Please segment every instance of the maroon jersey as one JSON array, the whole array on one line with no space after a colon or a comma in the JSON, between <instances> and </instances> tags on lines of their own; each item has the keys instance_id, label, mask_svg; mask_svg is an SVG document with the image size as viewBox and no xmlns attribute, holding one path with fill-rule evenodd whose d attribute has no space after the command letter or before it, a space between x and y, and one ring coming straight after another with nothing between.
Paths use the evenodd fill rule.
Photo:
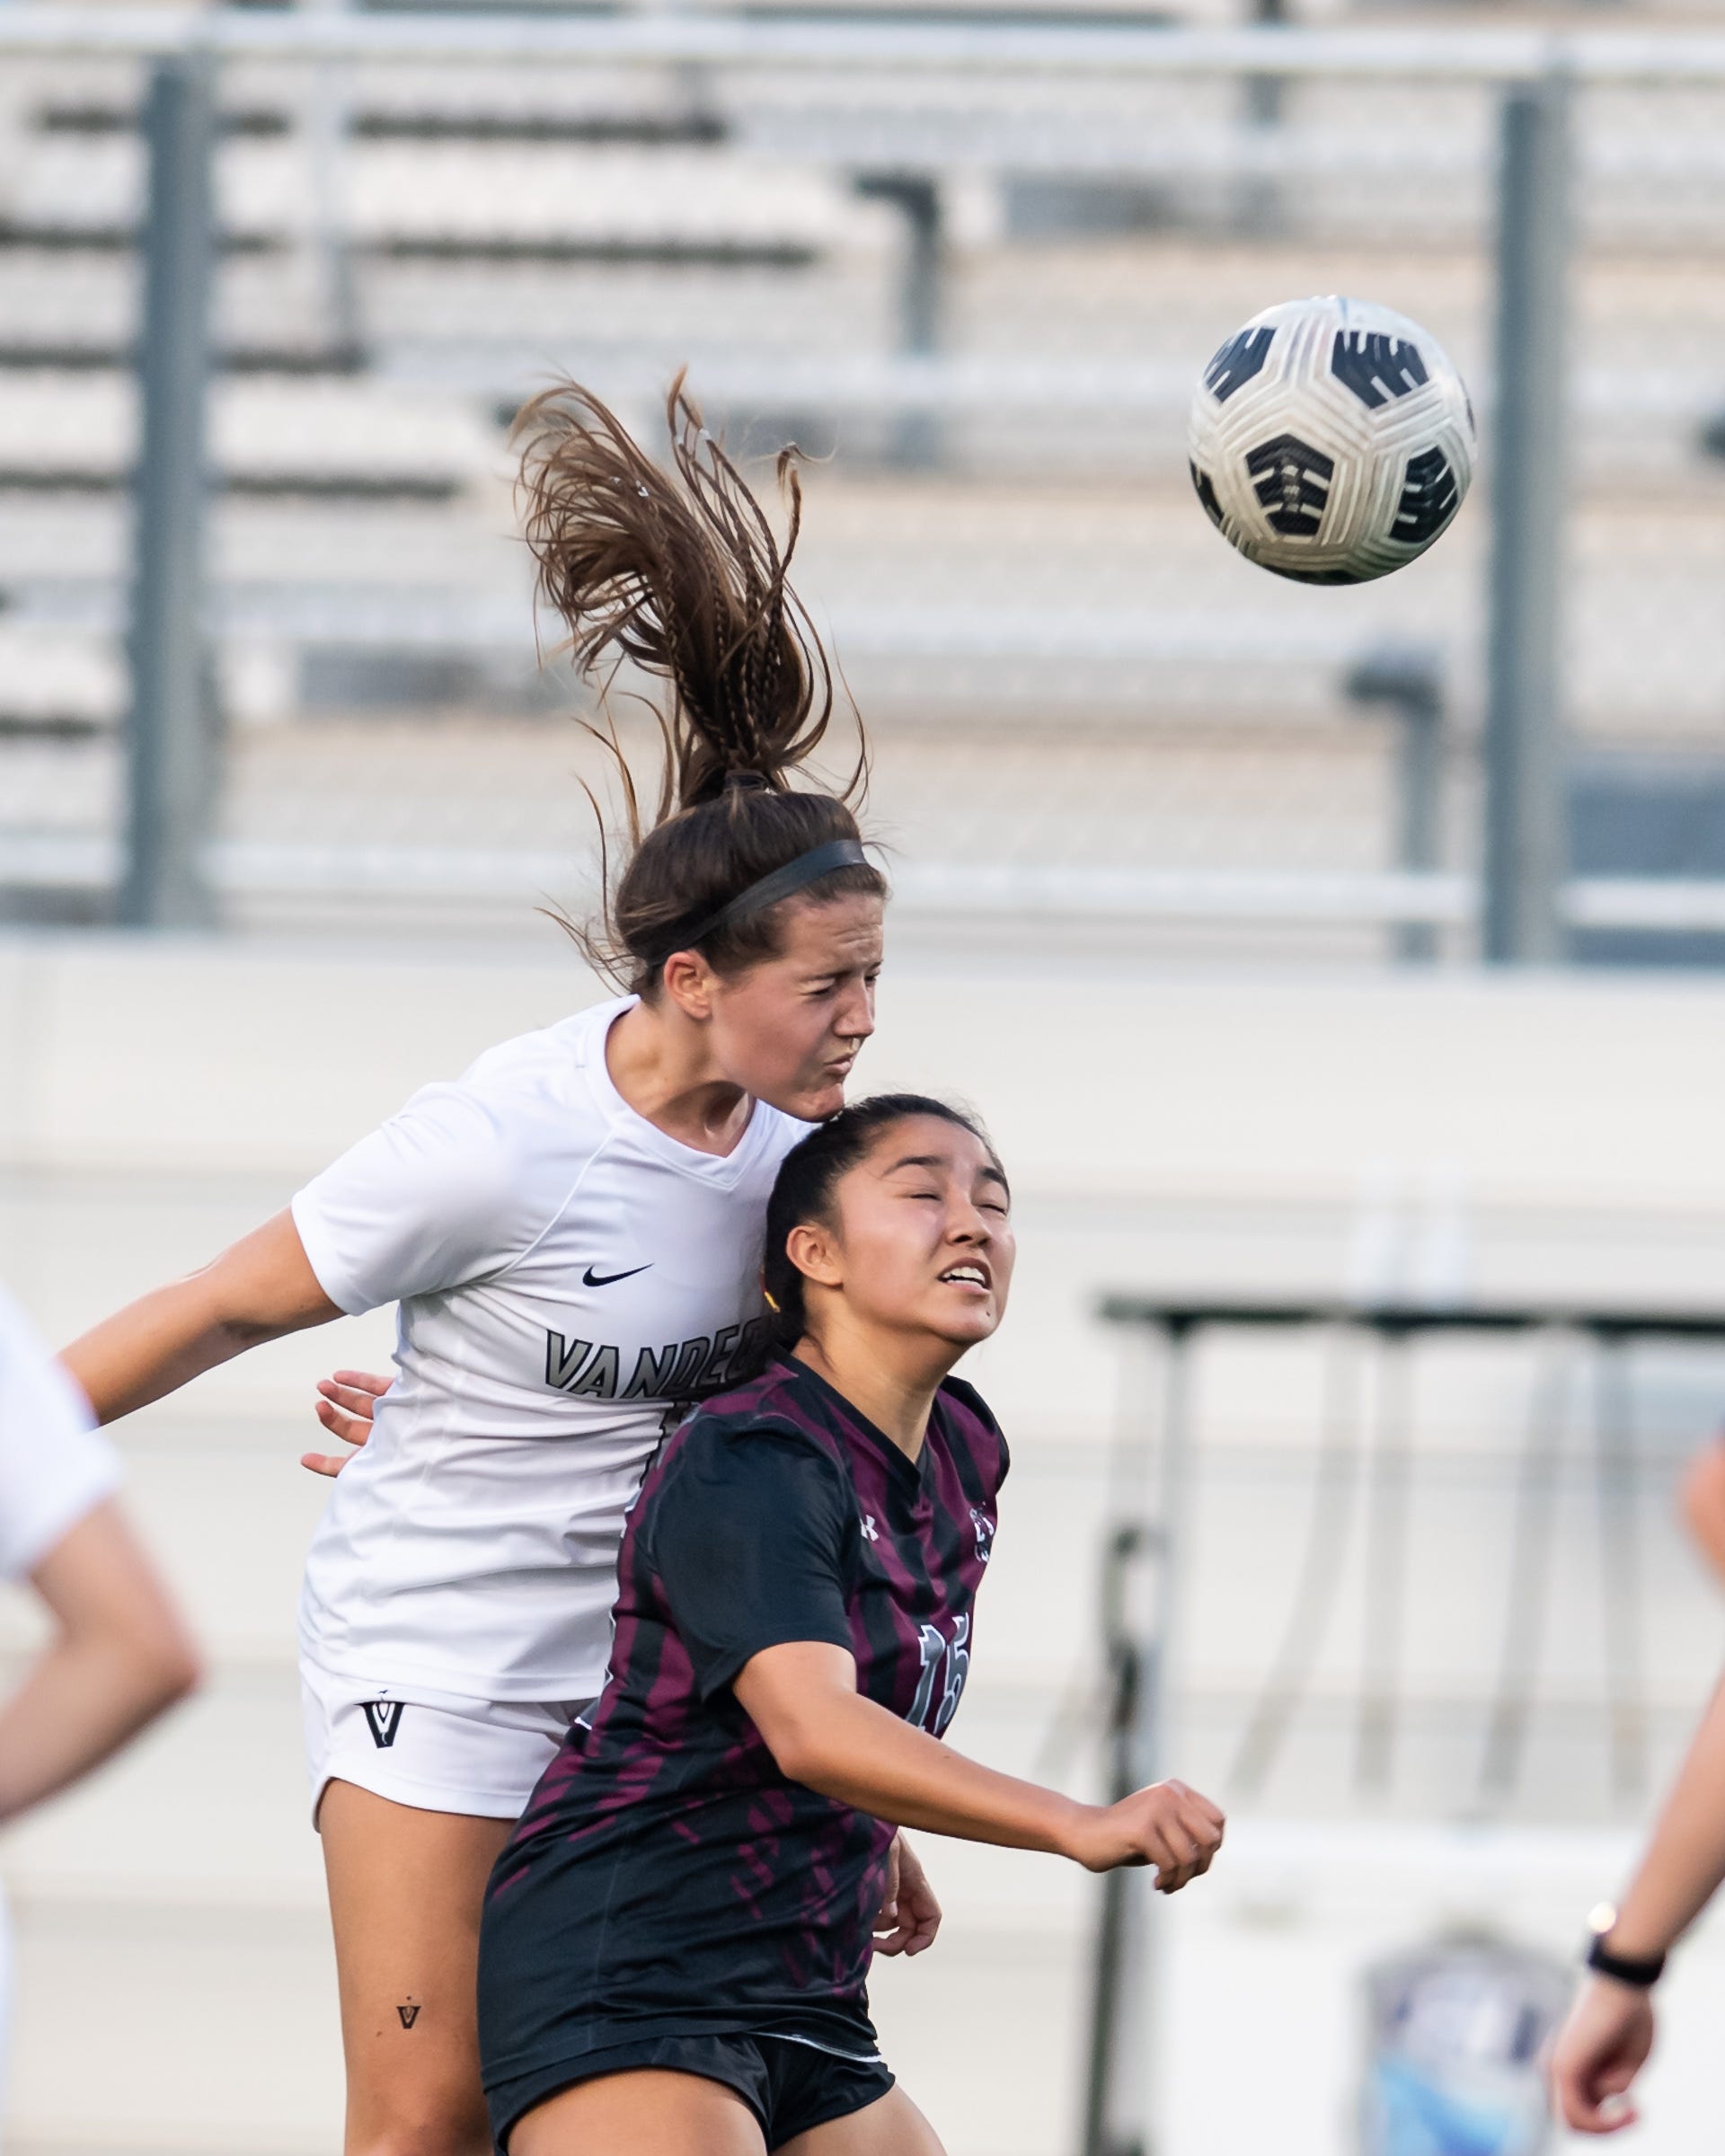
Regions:
<instances>
[{"instance_id":1,"label":"maroon jersey","mask_svg":"<svg viewBox=\"0 0 1725 2156\"><path fill-rule=\"evenodd\" d=\"M612 1664L603 1694L545 1772L493 1875L482 1945L482 2039L487 2083L496 2085L616 2042L634 2026L676 2035L769 2033L842 2051L873 2050L865 1985L892 1827L786 1779L730 1687L755 1654L784 1642L830 1641L854 1653L861 1692L938 1737L948 1727L965 1684L972 1639L972 1603L990 1553L1008 1451L995 1422L972 1388L951 1379L939 1390L920 1456L914 1462L803 1363L786 1361L703 1405L668 1442L647 1474L622 1543Z\"/></svg>"}]
</instances>

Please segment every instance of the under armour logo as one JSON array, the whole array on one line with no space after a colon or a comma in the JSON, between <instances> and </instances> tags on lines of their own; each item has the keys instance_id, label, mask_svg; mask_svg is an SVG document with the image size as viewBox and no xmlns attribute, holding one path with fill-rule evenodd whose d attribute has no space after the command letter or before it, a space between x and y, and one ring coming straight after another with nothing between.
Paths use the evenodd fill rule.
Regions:
<instances>
[{"instance_id":1,"label":"under armour logo","mask_svg":"<svg viewBox=\"0 0 1725 2156\"><path fill-rule=\"evenodd\" d=\"M993 1540L995 1533L995 1523L977 1507L971 1507L969 1514L975 1532L977 1558L984 1564L988 1562L991 1555Z\"/></svg>"},{"instance_id":2,"label":"under armour logo","mask_svg":"<svg viewBox=\"0 0 1725 2156\"><path fill-rule=\"evenodd\" d=\"M395 1741L404 1701L379 1700L362 1703L362 1709L376 1746L379 1748L390 1748Z\"/></svg>"},{"instance_id":3,"label":"under armour logo","mask_svg":"<svg viewBox=\"0 0 1725 2156\"><path fill-rule=\"evenodd\" d=\"M880 1540L874 1515L869 1515L863 1516L861 1523L862 1532L866 1541L872 1543Z\"/></svg>"}]
</instances>

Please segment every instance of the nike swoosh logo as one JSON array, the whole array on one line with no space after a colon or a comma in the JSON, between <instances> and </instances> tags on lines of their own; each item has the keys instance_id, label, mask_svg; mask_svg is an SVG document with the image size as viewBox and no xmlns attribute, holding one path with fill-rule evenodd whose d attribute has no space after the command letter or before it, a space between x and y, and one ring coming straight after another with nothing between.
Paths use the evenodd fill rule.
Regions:
<instances>
[{"instance_id":1,"label":"nike swoosh logo","mask_svg":"<svg viewBox=\"0 0 1725 2156\"><path fill-rule=\"evenodd\" d=\"M646 1265L607 1276L597 1275L589 1264L583 1277L583 1284L589 1288L601 1288L628 1278L650 1268L651 1260Z\"/></svg>"}]
</instances>

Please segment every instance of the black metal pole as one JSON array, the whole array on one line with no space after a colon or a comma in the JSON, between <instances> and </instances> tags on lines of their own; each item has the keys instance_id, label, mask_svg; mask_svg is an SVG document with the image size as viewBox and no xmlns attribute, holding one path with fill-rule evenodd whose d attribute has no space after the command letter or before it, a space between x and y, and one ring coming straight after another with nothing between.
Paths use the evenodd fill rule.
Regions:
<instances>
[{"instance_id":1,"label":"black metal pole","mask_svg":"<svg viewBox=\"0 0 1725 2156\"><path fill-rule=\"evenodd\" d=\"M1154 1508L1118 1521L1107 1549L1102 1624L1110 1678L1109 1796L1114 1802L1164 1774L1168 1718L1167 1672L1178 1598L1177 1562L1183 1533L1190 1477L1190 1326L1178 1318L1163 1327L1163 1384ZM1091 2032L1082 2148L1084 2156L1150 2156L1154 2147L1155 2062L1152 2054L1154 1975L1147 1874L1137 1868L1120 1868L1104 1878L1094 1951Z\"/></svg>"},{"instance_id":2,"label":"black metal pole","mask_svg":"<svg viewBox=\"0 0 1725 2156\"><path fill-rule=\"evenodd\" d=\"M134 482L129 660L131 695L128 738L128 845L117 909L122 922L139 926L196 925L212 912L201 858L214 791L213 723L203 632L208 350L213 230L214 69L208 55L185 54L161 60L154 67L146 108L148 199L145 236L143 318L138 343L139 449Z\"/></svg>"},{"instance_id":3,"label":"black metal pole","mask_svg":"<svg viewBox=\"0 0 1725 2156\"><path fill-rule=\"evenodd\" d=\"M1132 1905L1139 1882L1132 1872L1119 1868L1103 1878L1094 1955L1090 2041L1082 2146L1084 2156L1128 2156L1115 2134L1112 2115L1119 2074L1123 2014L1135 1931ZM1110 1692L1108 1798L1119 1801L1137 1787L1145 1709L1145 1672L1138 1642L1128 1620L1127 1573L1143 1553L1146 1533L1140 1524L1124 1524L1116 1529L1108 1549L1104 1578L1104 1627Z\"/></svg>"}]
</instances>

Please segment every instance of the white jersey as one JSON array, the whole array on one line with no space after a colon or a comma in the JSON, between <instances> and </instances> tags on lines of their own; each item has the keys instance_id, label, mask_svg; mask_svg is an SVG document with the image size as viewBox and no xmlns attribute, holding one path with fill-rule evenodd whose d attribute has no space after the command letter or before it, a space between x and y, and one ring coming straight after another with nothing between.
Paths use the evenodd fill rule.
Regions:
<instances>
[{"instance_id":1,"label":"white jersey","mask_svg":"<svg viewBox=\"0 0 1725 2156\"><path fill-rule=\"evenodd\" d=\"M119 1460L110 1443L94 1431L88 1405L60 1365L52 1359L13 1300L0 1290L0 1577L15 1578L30 1572L67 1532L117 1489L119 1480Z\"/></svg>"},{"instance_id":2,"label":"white jersey","mask_svg":"<svg viewBox=\"0 0 1725 2156\"><path fill-rule=\"evenodd\" d=\"M113 1493L120 1480L118 1459L111 1445L93 1430L88 1405L65 1372L54 1362L12 1299L0 1290L0 1578L18 1578L30 1572L93 1509ZM10 1948L4 1906L0 1901L0 2110L4 2110L5 2049L9 2017Z\"/></svg>"},{"instance_id":3,"label":"white jersey","mask_svg":"<svg viewBox=\"0 0 1725 2156\"><path fill-rule=\"evenodd\" d=\"M311 1547L301 1608L301 1643L309 1660L336 1674L496 1701L555 1701L591 1696L604 1678L624 1516L674 1406L714 1390L764 1320L759 1279L765 1206L783 1156L809 1127L759 1102L737 1148L722 1160L686 1146L629 1109L609 1078L604 1048L612 1024L635 1000L624 997L489 1051L457 1082L430 1085L295 1197L292 1214L313 1269L330 1299L350 1314L398 1301L397 1376L377 1409L372 1437L340 1475Z\"/></svg>"}]
</instances>

